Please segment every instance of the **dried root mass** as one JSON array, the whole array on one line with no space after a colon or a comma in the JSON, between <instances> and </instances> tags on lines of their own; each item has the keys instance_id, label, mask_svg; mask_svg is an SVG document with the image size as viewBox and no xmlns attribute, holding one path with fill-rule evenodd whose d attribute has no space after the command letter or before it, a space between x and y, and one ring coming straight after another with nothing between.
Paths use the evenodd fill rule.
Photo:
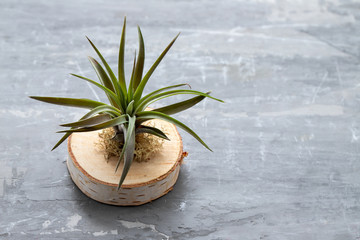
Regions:
<instances>
[{"instance_id":1,"label":"dried root mass","mask_svg":"<svg viewBox=\"0 0 360 240\"><path fill-rule=\"evenodd\" d=\"M163 143L165 140L150 134L145 133L141 133L136 135L136 140L134 156L134 161L141 162L148 161L154 153L158 152L162 147ZM99 142L96 144L100 151L104 151L104 157L108 160L113 157L119 157L121 153L122 149L122 145L116 139L112 139L115 134L114 128L108 128L103 130L99 134Z\"/></svg>"}]
</instances>

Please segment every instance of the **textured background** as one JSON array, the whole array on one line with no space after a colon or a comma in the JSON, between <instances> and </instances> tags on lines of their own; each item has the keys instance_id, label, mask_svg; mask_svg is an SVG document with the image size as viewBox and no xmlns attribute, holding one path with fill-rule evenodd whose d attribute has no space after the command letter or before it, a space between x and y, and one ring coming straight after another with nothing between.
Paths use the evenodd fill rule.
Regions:
<instances>
[{"instance_id":1,"label":"textured background","mask_svg":"<svg viewBox=\"0 0 360 240\"><path fill-rule=\"evenodd\" d=\"M360 142L359 107L360 1L293 1L289 0L227 1L74 1L1 0L0 5L0 218L0 239L211 239L360 239ZM28 95L83 97L105 100L104 96L81 80L68 76L72 72L96 78L85 56L95 55L85 38L85 34L91 38L115 68L118 44L124 14L128 20L126 63L129 68L137 44L136 24L141 25L147 48L146 70L171 39L181 30L181 35L152 78L148 90L171 84L185 82L202 91L213 90L213 95L227 101L223 104L208 100L176 117L197 131L213 149L214 153L209 152L188 135L182 132L185 148L189 153L173 191L158 200L140 207L117 207L100 204L85 197L70 180L65 163L67 155L65 145L53 152L49 151L61 135L53 133L59 129L58 124L76 120L85 112L80 110L48 105L28 99Z\"/></svg>"}]
</instances>

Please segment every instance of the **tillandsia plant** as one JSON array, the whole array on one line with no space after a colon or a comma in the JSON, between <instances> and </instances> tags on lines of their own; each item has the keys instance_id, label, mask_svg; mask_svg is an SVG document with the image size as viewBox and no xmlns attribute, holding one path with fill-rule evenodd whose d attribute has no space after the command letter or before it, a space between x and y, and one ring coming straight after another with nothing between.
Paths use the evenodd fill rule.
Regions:
<instances>
[{"instance_id":1,"label":"tillandsia plant","mask_svg":"<svg viewBox=\"0 0 360 240\"><path fill-rule=\"evenodd\" d=\"M150 77L154 71L176 40L179 34L174 38L157 59L143 77L143 73L145 54L144 42L140 27L138 27L139 45L139 49L137 58L135 54L132 71L129 84L126 84L124 70L124 55L126 23L126 17L124 20L120 43L118 62L118 76L117 78L102 55L89 38L87 38L93 48L102 62L105 69L94 58L88 57L100 81L100 83L85 77L74 74L72 75L91 83L103 90L109 100L110 104L100 102L88 99L50 97L30 96L30 98L44 102L53 104L90 109L79 121L60 125L69 129L58 132L66 134L56 143L52 150L56 148L69 137L72 133L94 131L113 127L115 131L115 138L122 146L122 150L117 163L115 171L116 172L122 160L124 160L124 167L119 182L118 189L120 188L131 166L134 156L136 134L147 133L165 139L169 140L165 133L159 129L154 127L143 125L145 121L153 119L161 119L176 125L190 134L196 139L205 147L212 151L197 134L187 126L169 115L177 113L187 109L198 103L207 97L222 102L222 100L209 96L210 92L205 93L188 89L175 89L189 85L187 84L179 84L161 88L148 94L143 96L144 89ZM161 99L180 94L191 94L196 96L190 99L148 111L144 110L151 104Z\"/></svg>"}]
</instances>

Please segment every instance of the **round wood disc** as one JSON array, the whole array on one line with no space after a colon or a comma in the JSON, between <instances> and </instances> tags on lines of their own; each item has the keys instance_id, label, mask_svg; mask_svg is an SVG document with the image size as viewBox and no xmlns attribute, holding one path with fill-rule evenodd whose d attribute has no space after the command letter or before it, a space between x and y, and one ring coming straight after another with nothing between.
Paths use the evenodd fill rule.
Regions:
<instances>
[{"instance_id":1,"label":"round wood disc","mask_svg":"<svg viewBox=\"0 0 360 240\"><path fill-rule=\"evenodd\" d=\"M104 153L98 146L100 131L87 132L83 133L74 133L69 137L68 144L69 157L67 164L71 177L80 190L90 197L98 201L115 205L139 205L153 200L165 194L171 190L177 179L183 157L182 140L175 126L165 121L159 120L152 120L156 126L163 130L169 138L170 142L165 140L160 150L152 155L148 161L144 162L133 162L123 184L121 190L117 189L123 166L122 162L118 170L115 174L115 169L117 162L116 158L108 160L105 158Z\"/></svg>"}]
</instances>

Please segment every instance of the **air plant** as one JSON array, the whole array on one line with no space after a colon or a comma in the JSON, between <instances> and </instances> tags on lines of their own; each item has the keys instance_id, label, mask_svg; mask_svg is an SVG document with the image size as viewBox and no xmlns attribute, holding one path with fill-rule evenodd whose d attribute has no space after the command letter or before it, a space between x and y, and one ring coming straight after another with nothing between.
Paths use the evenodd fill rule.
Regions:
<instances>
[{"instance_id":1,"label":"air plant","mask_svg":"<svg viewBox=\"0 0 360 240\"><path fill-rule=\"evenodd\" d=\"M119 182L118 189L120 188L130 168L134 157L135 143L135 136L138 134L147 133L164 139L169 140L165 133L158 128L144 125L145 121L153 119L160 119L176 125L190 134L204 146L211 151L211 150L199 136L187 126L169 115L183 111L195 105L207 97L222 102L222 100L209 96L210 92L206 93L189 89L176 89L189 85L187 84L178 84L161 88L143 96L143 92L150 77L159 64L176 40L179 34L174 38L157 59L143 77L143 73L145 54L144 42L140 27L138 27L139 47L138 55L135 54L131 76L128 86L126 85L124 70L124 55L126 23L126 17L124 20L120 43L118 62L118 76L117 78L102 55L89 38L87 38L103 64L103 67L95 58L89 57L90 62L96 73L101 83L76 74L70 74L76 77L84 80L102 89L106 95L110 104L100 102L88 99L30 96L33 99L48 103L72 107L76 107L90 109L81 119L75 122L59 125L70 129L58 132L66 134L56 143L52 150L56 148L69 137L72 133L94 131L103 129L113 127L115 131L114 139L122 145L122 150L115 169L115 173L123 159L124 165ZM145 109L151 104L162 99L180 94L189 94L197 96L190 99L148 111Z\"/></svg>"}]
</instances>

